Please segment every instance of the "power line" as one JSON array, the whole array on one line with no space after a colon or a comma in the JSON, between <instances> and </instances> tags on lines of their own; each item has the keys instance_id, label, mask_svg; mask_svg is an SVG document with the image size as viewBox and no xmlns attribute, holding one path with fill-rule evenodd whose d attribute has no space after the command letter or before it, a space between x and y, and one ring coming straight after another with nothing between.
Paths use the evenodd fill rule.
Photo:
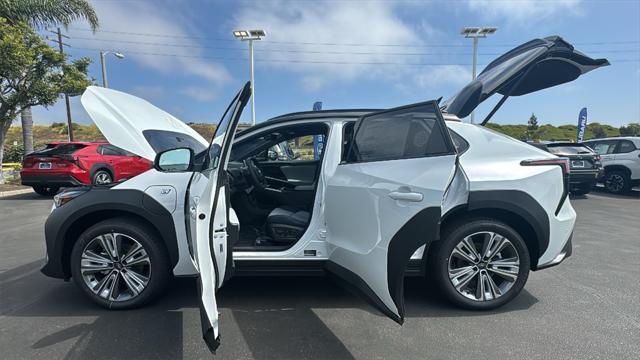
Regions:
<instances>
[{"instance_id":1,"label":"power line","mask_svg":"<svg viewBox=\"0 0 640 360\"><path fill-rule=\"evenodd\" d=\"M298 53L323 54L362 55L380 55L403 56L428 56L439 55L467 56L472 54L459 52L452 53L430 52L405 53L393 52L377 52L355 51L338 51L316 50L302 50L280 49L266 49L257 49L258 52L281 53ZM155 42L135 41L115 39L108 39L84 37L79 37L75 36L71 39L102 42L147 45L172 47L206 49L230 51L244 51L245 49L234 47L225 47L200 45L182 44L174 44ZM621 49L590 51L590 53L623 53L640 52L640 48L636 49ZM488 56L498 56L503 53L480 53L477 55Z\"/></svg>"},{"instance_id":2,"label":"power line","mask_svg":"<svg viewBox=\"0 0 640 360\"><path fill-rule=\"evenodd\" d=\"M469 66L469 63L459 63L443 62L439 63L431 62L428 63L424 62L413 63L399 62L364 62L342 61L325 61L285 59L264 59L259 62L274 63L292 63L315 64L355 65L387 65L410 66L443 66L450 65ZM199 58L219 60L238 61L248 61L248 58L236 57L237 58L201 55L177 54L150 52L144 52L133 50L119 49L128 54L132 54L156 56L174 57L183 58ZM70 46L71 48L81 50L99 51L104 49L84 47ZM616 62L640 62L640 59L618 59L609 61ZM488 64L477 64L483 66Z\"/></svg>"},{"instance_id":3,"label":"power line","mask_svg":"<svg viewBox=\"0 0 640 360\"><path fill-rule=\"evenodd\" d=\"M328 42L310 42L280 41L270 40L264 39L263 42L294 45L312 45L331 46L378 47L414 47L421 48L444 47L461 47L466 48L467 46L463 44L431 44L427 45L407 44L391 44L369 43L350 43ZM98 29L96 33L109 33L116 34L168 38L195 39L202 40L215 41L234 42L234 39L193 36L169 34L150 33L138 32L130 32ZM592 42L574 43L574 45L582 46L591 45L597 46L608 45L640 44L640 40L626 40L624 41L604 41ZM487 47L514 47L521 44L497 44L487 45ZM90 29L71 27L70 29L79 31L92 32Z\"/></svg>"}]
</instances>

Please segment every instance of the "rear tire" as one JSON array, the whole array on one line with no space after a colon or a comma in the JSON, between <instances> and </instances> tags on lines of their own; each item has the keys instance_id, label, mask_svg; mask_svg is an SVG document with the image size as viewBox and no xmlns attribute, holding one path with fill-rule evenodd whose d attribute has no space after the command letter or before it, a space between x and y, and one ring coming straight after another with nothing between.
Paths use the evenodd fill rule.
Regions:
<instances>
[{"instance_id":1,"label":"rear tire","mask_svg":"<svg viewBox=\"0 0 640 360\"><path fill-rule=\"evenodd\" d=\"M170 279L170 263L165 249L158 241L158 236L143 223L123 218L114 218L97 223L82 233L72 249L70 262L72 276L75 283L92 301L108 309L127 309L141 306L159 297ZM108 246L114 253L109 254ZM111 243L108 239L115 239Z\"/></svg>"},{"instance_id":2,"label":"rear tire","mask_svg":"<svg viewBox=\"0 0 640 360\"><path fill-rule=\"evenodd\" d=\"M516 231L507 225L494 219L478 218L452 224L443 230L441 241L435 243L429 254L429 265L437 286L452 303L460 307L473 310L488 310L497 308L507 303L520 293L529 277L530 259L526 243ZM462 254L467 249L464 242L474 245L476 260L468 261ZM495 248L490 252L491 244L497 245L500 237L506 241L503 248ZM490 239L494 239L492 244Z\"/></svg>"},{"instance_id":3,"label":"rear tire","mask_svg":"<svg viewBox=\"0 0 640 360\"><path fill-rule=\"evenodd\" d=\"M38 194L44 196L52 196L58 193L59 189L59 187L55 187L37 186L33 186L33 190Z\"/></svg>"},{"instance_id":4,"label":"rear tire","mask_svg":"<svg viewBox=\"0 0 640 360\"><path fill-rule=\"evenodd\" d=\"M614 170L606 173L604 181L605 187L608 191L614 194L623 194L629 192L631 186L631 182L629 176L625 171Z\"/></svg>"},{"instance_id":5,"label":"rear tire","mask_svg":"<svg viewBox=\"0 0 640 360\"><path fill-rule=\"evenodd\" d=\"M109 171L102 169L101 169L97 171L96 172L93 177L92 182L95 185L103 185L108 184L113 182L113 177Z\"/></svg>"}]
</instances>

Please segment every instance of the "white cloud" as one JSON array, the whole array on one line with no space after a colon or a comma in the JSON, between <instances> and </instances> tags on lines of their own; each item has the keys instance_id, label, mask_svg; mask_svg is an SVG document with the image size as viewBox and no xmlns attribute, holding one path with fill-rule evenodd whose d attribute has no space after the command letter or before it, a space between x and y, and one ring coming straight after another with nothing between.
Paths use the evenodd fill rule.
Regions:
<instances>
[{"instance_id":1,"label":"white cloud","mask_svg":"<svg viewBox=\"0 0 640 360\"><path fill-rule=\"evenodd\" d=\"M443 65L439 66L424 67L416 76L416 82L419 87L426 89L443 87L449 85L461 86L471 81L471 72L469 67L458 65Z\"/></svg>"},{"instance_id":2,"label":"white cloud","mask_svg":"<svg viewBox=\"0 0 640 360\"><path fill-rule=\"evenodd\" d=\"M532 23L536 23L540 20L559 13L565 13L569 12L576 13L579 11L578 7L582 0L556 0L552 1L546 0L541 1L533 0L503 1L481 0L468 0L467 4L469 9L480 14L489 19L496 19L503 18L509 23L516 23L524 25Z\"/></svg>"},{"instance_id":3,"label":"white cloud","mask_svg":"<svg viewBox=\"0 0 640 360\"><path fill-rule=\"evenodd\" d=\"M198 44L193 38L189 38L189 33L185 30L191 26L187 23L182 24L169 7L145 2L103 2L93 1L101 23L101 28L111 31L119 31L123 33L105 32L98 31L94 36L89 32L71 31L71 38L74 46L83 47L119 50L125 53L127 59L138 62L143 65L164 73L180 75L190 75L202 78L218 86L227 83L231 78L226 68L217 63L196 57L202 54L202 50L197 48ZM167 34L175 38L157 37L151 37L137 34ZM193 57L158 56L157 54L167 53ZM170 47L161 45L161 43L179 44L184 47ZM91 37L92 40L77 39L80 37ZM111 41L100 41L96 39L107 39Z\"/></svg>"},{"instance_id":4,"label":"white cloud","mask_svg":"<svg viewBox=\"0 0 640 360\"><path fill-rule=\"evenodd\" d=\"M179 91L184 94L196 100L201 102L205 102L213 100L218 96L218 93L207 87L193 86L189 86Z\"/></svg>"},{"instance_id":5,"label":"white cloud","mask_svg":"<svg viewBox=\"0 0 640 360\"><path fill-rule=\"evenodd\" d=\"M241 8L235 19L234 28L262 28L268 33L263 43L256 43L257 63L261 66L266 66L289 70L303 74L302 85L308 90L317 90L330 82L352 80L358 78L390 78L397 77L399 71L408 71L400 65L378 65L370 63L411 63L420 59L416 56L393 56L389 52L408 52L407 47L353 46L336 46L318 45L318 43L415 45L422 43L412 28L395 15L394 10L396 4L384 2L351 2L317 1L312 3L296 1L270 1L252 4ZM271 61L260 63L260 59L265 59ZM278 48L283 52L273 52ZM347 52L347 54L339 54L335 52ZM285 42L297 42L293 44Z\"/></svg>"}]
</instances>

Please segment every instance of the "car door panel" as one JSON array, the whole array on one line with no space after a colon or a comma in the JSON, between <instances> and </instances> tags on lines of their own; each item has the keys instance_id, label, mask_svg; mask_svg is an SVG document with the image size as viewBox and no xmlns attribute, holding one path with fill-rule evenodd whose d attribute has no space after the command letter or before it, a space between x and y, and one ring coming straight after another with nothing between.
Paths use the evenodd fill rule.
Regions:
<instances>
[{"instance_id":1,"label":"car door panel","mask_svg":"<svg viewBox=\"0 0 640 360\"><path fill-rule=\"evenodd\" d=\"M448 152L432 156L365 162L345 163L338 165L334 173L326 179L325 204L325 216L329 249L327 269L361 289L387 315L400 324L404 320L403 287L404 269L412 254L420 247L438 238L442 203L444 194L452 179L455 172L457 156L448 133L442 132L445 126L437 107L430 103L430 108L440 129L439 136L447 141ZM397 111L412 111L404 107L388 111L391 117ZM365 116L359 122L359 127L369 117Z\"/></svg>"},{"instance_id":2,"label":"car door panel","mask_svg":"<svg viewBox=\"0 0 640 360\"><path fill-rule=\"evenodd\" d=\"M251 93L250 83L247 83L234 99L217 127L206 156L201 171L194 173L189 188L190 206L189 211L190 215L189 224L192 239L195 261L199 271L200 312L203 338L210 350L214 352L219 345L218 312L215 294L228 276L233 265L232 258L227 254L232 250L230 245L235 239L230 238L227 229L230 208L229 199L227 195L228 179L226 173L230 150L241 113L249 98ZM230 229L232 235L237 233Z\"/></svg>"},{"instance_id":3,"label":"car door panel","mask_svg":"<svg viewBox=\"0 0 640 360\"><path fill-rule=\"evenodd\" d=\"M319 163L319 160L296 160L292 161L274 161L262 162L258 164L266 176L271 178L277 182L278 180L288 182L293 186L298 185L308 185L313 184L316 176Z\"/></svg>"}]
</instances>

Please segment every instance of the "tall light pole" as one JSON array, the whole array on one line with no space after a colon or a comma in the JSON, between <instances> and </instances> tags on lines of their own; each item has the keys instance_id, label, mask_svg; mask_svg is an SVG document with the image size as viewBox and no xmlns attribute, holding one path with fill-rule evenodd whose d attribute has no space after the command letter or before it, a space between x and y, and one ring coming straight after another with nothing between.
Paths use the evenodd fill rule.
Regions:
<instances>
[{"instance_id":1,"label":"tall light pole","mask_svg":"<svg viewBox=\"0 0 640 360\"><path fill-rule=\"evenodd\" d=\"M462 29L461 34L466 38L472 38L473 40L472 78L473 81L476 77L477 55L478 39L487 37L487 35L493 34L497 31L497 27L466 27ZM474 112L471 112L470 122L474 124Z\"/></svg>"},{"instance_id":2,"label":"tall light pole","mask_svg":"<svg viewBox=\"0 0 640 360\"><path fill-rule=\"evenodd\" d=\"M108 88L108 84L106 66L106 61L105 56L111 54L115 56L115 57L119 59L123 59L125 57L123 53L118 52L106 51L100 51L100 56L102 72L103 87Z\"/></svg>"},{"instance_id":3,"label":"tall light pole","mask_svg":"<svg viewBox=\"0 0 640 360\"><path fill-rule=\"evenodd\" d=\"M233 32L233 36L243 41L248 41L249 47L250 72L251 92L251 100L252 120L251 124L253 127L256 123L255 114L255 90L254 67L254 61L253 40L261 40L262 37L266 36L265 30L237 30Z\"/></svg>"}]
</instances>

